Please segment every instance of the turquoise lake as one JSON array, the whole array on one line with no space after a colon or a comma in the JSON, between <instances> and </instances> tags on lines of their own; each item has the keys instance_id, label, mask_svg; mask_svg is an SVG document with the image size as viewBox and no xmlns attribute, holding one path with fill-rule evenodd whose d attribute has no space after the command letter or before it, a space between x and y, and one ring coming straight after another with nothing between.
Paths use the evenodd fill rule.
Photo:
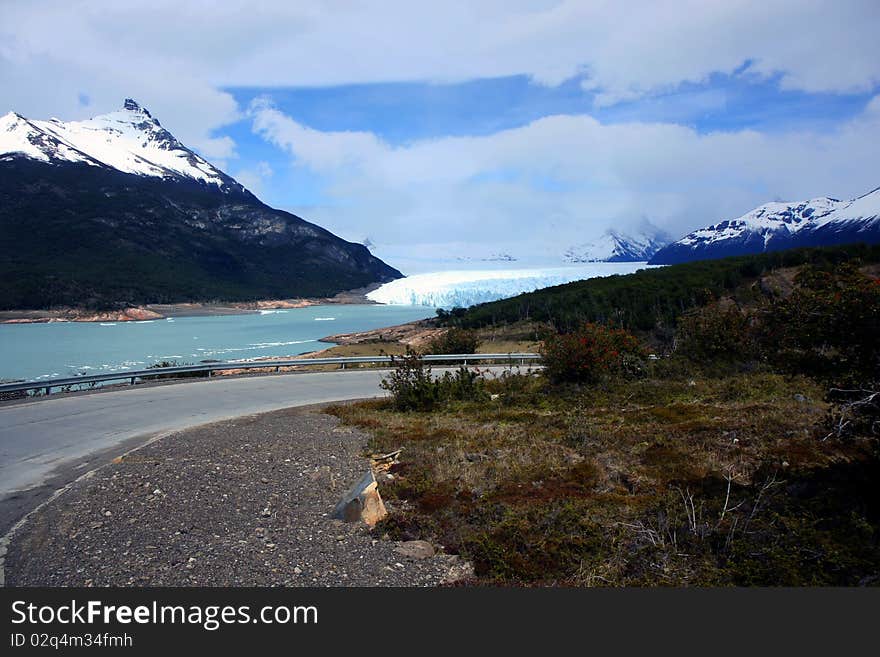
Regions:
<instances>
[{"instance_id":1,"label":"turquoise lake","mask_svg":"<svg viewBox=\"0 0 880 657\"><path fill-rule=\"evenodd\" d=\"M302 308L267 311L255 314L201 317L180 317L140 322L12 324L0 325L0 379L40 380L143 368L161 361L177 361L181 363L198 363L203 360L240 360L271 356L275 357L292 356L333 346L318 340L329 335L368 330L433 316L435 310L422 306L362 305L325 305Z\"/></svg>"}]
</instances>

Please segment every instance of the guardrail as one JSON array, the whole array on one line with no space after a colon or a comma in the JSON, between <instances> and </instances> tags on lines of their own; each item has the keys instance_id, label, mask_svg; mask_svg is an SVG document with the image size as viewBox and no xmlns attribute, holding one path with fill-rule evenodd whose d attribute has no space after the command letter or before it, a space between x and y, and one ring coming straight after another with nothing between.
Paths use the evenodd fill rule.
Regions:
<instances>
[{"instance_id":1,"label":"guardrail","mask_svg":"<svg viewBox=\"0 0 880 657\"><path fill-rule=\"evenodd\" d=\"M129 380L132 386L139 380L179 374L206 372L209 377L213 372L244 369L252 369L275 368L276 373L283 367L338 364L344 369L346 365L366 363L375 364L390 364L401 357L385 356L358 356L354 357L306 358L266 361L226 362L156 368L63 378L0 384L0 393L34 390L45 390L45 394L50 394L52 388L64 387L109 381ZM457 362L466 365L470 362L497 361L518 362L523 365L528 361L540 361L541 355L533 353L508 353L506 354L435 354L422 356L422 360L429 362Z\"/></svg>"}]
</instances>

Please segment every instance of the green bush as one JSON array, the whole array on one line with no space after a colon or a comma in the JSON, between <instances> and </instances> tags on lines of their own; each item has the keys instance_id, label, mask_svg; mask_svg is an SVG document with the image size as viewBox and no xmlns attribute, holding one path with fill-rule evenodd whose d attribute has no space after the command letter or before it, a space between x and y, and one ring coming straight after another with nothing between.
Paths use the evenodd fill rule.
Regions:
<instances>
[{"instance_id":1,"label":"green bush","mask_svg":"<svg viewBox=\"0 0 880 657\"><path fill-rule=\"evenodd\" d=\"M880 281L860 272L856 263L842 263L830 268L806 267L795 279L795 289L788 298L775 301L764 311L761 340L768 360L790 370L801 372L842 384L869 385L880 380Z\"/></svg>"},{"instance_id":2,"label":"green bush","mask_svg":"<svg viewBox=\"0 0 880 657\"><path fill-rule=\"evenodd\" d=\"M181 378L207 378L211 375L209 371L195 371L191 372L184 372L164 374L159 374L149 377L154 380ZM162 360L146 367L146 369L154 369L161 370L167 368L181 367L186 366L193 365L193 363L174 361Z\"/></svg>"},{"instance_id":3,"label":"green bush","mask_svg":"<svg viewBox=\"0 0 880 657\"><path fill-rule=\"evenodd\" d=\"M676 351L692 360L701 361L746 361L754 358L756 354L752 317L734 304L725 305L714 303L707 306L689 311L680 318L676 338Z\"/></svg>"},{"instance_id":4,"label":"green bush","mask_svg":"<svg viewBox=\"0 0 880 657\"><path fill-rule=\"evenodd\" d=\"M485 383L479 372L461 366L453 373L448 371L437 377L433 376L430 366L423 361L419 354L409 351L404 357L392 357L394 368L390 375L381 381L380 386L391 394L395 409L403 411L430 411L439 405L453 400L464 401L476 401L488 399Z\"/></svg>"},{"instance_id":5,"label":"green bush","mask_svg":"<svg viewBox=\"0 0 880 657\"><path fill-rule=\"evenodd\" d=\"M476 352L479 340L474 332L463 329L455 328L451 328L442 334L436 337L429 342L427 346L426 353L431 354L471 354Z\"/></svg>"},{"instance_id":6,"label":"green bush","mask_svg":"<svg viewBox=\"0 0 880 657\"><path fill-rule=\"evenodd\" d=\"M547 376L554 382L594 382L609 376L634 376L644 371L645 353L637 338L623 329L611 328L600 324L586 323L573 332L549 335L544 341L540 350Z\"/></svg>"}]
</instances>

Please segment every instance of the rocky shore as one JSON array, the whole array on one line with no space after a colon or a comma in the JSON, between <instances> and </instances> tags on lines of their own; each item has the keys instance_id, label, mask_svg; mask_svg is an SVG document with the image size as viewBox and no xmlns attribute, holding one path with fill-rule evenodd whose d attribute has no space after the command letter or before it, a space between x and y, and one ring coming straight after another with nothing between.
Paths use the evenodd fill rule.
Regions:
<instances>
[{"instance_id":1,"label":"rocky shore","mask_svg":"<svg viewBox=\"0 0 880 657\"><path fill-rule=\"evenodd\" d=\"M403 324L360 332L333 335L322 338L321 342L333 343L337 345L350 345L383 342L397 342L415 349L425 345L440 334L444 333L448 329L435 327L430 320L420 320Z\"/></svg>"}]
</instances>

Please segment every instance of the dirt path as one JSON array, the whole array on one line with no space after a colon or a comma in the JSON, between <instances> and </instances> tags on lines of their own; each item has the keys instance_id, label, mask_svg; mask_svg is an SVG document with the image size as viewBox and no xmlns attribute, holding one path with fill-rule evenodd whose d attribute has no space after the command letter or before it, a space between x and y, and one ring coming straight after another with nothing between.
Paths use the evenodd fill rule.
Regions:
<instances>
[{"instance_id":1,"label":"dirt path","mask_svg":"<svg viewBox=\"0 0 880 657\"><path fill-rule=\"evenodd\" d=\"M423 560L406 557L395 550L399 545L360 524L346 524L328 517L338 499L368 466L364 454L367 435L339 424L337 419L311 410L290 409L210 425L169 435L93 472L34 513L11 537L5 562L6 585L19 586L177 586L341 586L374 585L413 586L434 585L460 577L465 570L457 557L440 554Z\"/></svg>"}]
</instances>

